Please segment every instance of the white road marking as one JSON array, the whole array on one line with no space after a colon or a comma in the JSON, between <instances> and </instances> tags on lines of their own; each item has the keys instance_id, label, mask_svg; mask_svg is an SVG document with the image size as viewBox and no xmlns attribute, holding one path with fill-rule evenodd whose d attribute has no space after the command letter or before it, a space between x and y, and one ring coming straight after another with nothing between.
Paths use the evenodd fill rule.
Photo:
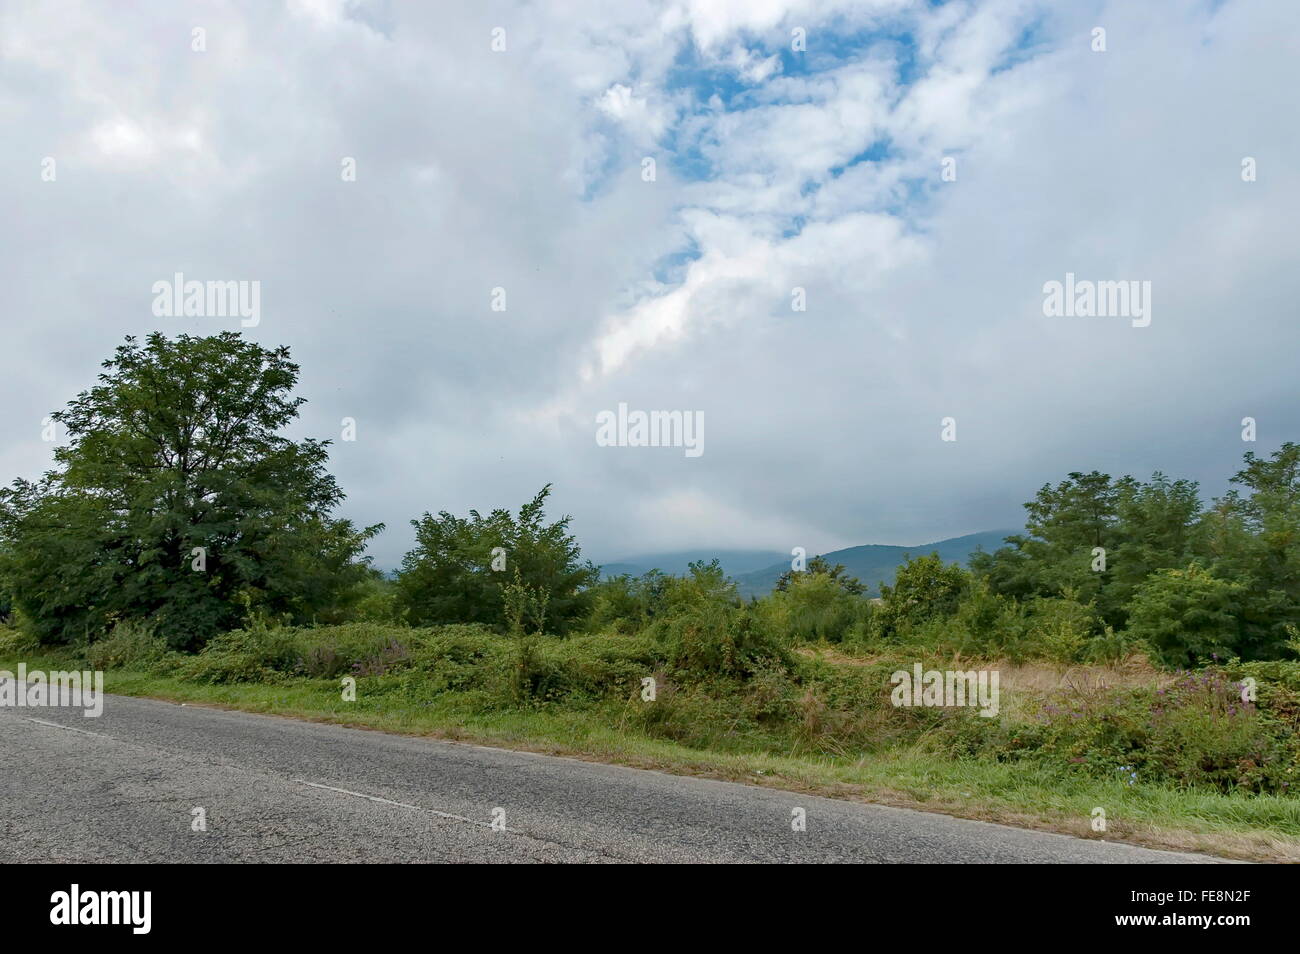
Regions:
<instances>
[{"instance_id":1,"label":"white road marking","mask_svg":"<svg viewBox=\"0 0 1300 954\"><path fill-rule=\"evenodd\" d=\"M491 823L472 819L452 813L444 812L407 803L399 802L363 793L307 781L300 779L292 779L295 783L364 799L374 802L431 814L440 817L485 828L516 834L524 834L518 830L505 827L494 829ZM111 736L32 717L22 717L27 721L46 726L73 732L97 738L114 739Z\"/></svg>"},{"instance_id":2,"label":"white road marking","mask_svg":"<svg viewBox=\"0 0 1300 954\"><path fill-rule=\"evenodd\" d=\"M55 722L29 717L24 717L27 721L42 725L66 730L98 738L112 738L103 734L68 726Z\"/></svg>"},{"instance_id":3,"label":"white road marking","mask_svg":"<svg viewBox=\"0 0 1300 954\"><path fill-rule=\"evenodd\" d=\"M436 816L477 826L492 829L491 823L481 821L454 814L426 808L412 804L399 802L367 794L298 779L293 779L294 782L316 788L361 798L374 802L429 813ZM522 832L505 827L499 829L493 829L518 834Z\"/></svg>"}]
</instances>

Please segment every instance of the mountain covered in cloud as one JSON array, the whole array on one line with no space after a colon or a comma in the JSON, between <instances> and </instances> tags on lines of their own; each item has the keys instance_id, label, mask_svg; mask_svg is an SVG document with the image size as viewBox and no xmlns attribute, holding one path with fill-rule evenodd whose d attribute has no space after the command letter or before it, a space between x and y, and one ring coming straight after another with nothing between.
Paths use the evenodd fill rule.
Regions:
<instances>
[{"instance_id":1,"label":"mountain covered in cloud","mask_svg":"<svg viewBox=\"0 0 1300 954\"><path fill-rule=\"evenodd\" d=\"M717 559L727 574L736 581L743 596L757 596L769 592L780 576L790 568L791 557L778 551L754 550L714 550L701 549L639 556L601 565L602 577L608 578L624 574L637 576L655 569L671 574L684 574L691 562ZM896 569L908 558L936 553L947 562L966 563L977 550L993 551L1003 545L1004 538L1017 530L995 530L976 533L914 546L901 546L870 544L851 547L822 554L831 564L843 564L848 572L865 584L872 595L878 595L880 583L891 583Z\"/></svg>"}]
</instances>

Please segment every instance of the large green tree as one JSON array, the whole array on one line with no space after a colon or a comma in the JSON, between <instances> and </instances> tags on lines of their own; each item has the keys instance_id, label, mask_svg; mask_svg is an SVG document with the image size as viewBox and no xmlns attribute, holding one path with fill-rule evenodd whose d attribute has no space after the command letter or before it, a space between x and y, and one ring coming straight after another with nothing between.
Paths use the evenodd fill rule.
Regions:
<instances>
[{"instance_id":1,"label":"large green tree","mask_svg":"<svg viewBox=\"0 0 1300 954\"><path fill-rule=\"evenodd\" d=\"M130 336L104 364L97 383L52 417L66 429L67 443L55 450L56 467L37 482L20 481L0 493L0 568L20 613L45 643L95 638L121 619L147 621L174 646L192 649L220 630L236 626L249 610L306 622L337 607L367 574L364 544L383 527L358 528L331 515L344 495L326 468L328 441L290 440L279 432L297 418L303 399L290 396L299 372L285 347L268 350L231 331L209 337L149 335L143 345Z\"/></svg>"},{"instance_id":2,"label":"large green tree","mask_svg":"<svg viewBox=\"0 0 1300 954\"><path fill-rule=\"evenodd\" d=\"M1196 483L1184 480L1172 481L1158 472L1146 483L1127 476L1119 479L1095 471L1087 474L1076 472L1055 486L1045 485L1026 506L1026 534L1008 537L1009 546L990 553L978 553L971 559L971 568L988 582L994 592L1024 600L1036 597L1058 597L1067 592L1084 603L1093 602L1106 623L1119 628L1127 619L1127 607L1138 587L1157 569L1184 566L1195 551L1201 507Z\"/></svg>"},{"instance_id":3,"label":"large green tree","mask_svg":"<svg viewBox=\"0 0 1300 954\"><path fill-rule=\"evenodd\" d=\"M1276 658L1285 654L1289 626L1300 624L1300 445L1288 442L1267 459L1247 452L1244 467L1231 480L1246 492L1235 489L1216 501L1204 519L1202 543L1217 576L1243 584L1239 603L1242 655L1248 658Z\"/></svg>"},{"instance_id":4,"label":"large green tree","mask_svg":"<svg viewBox=\"0 0 1300 954\"><path fill-rule=\"evenodd\" d=\"M505 625L507 587L518 587L544 602L547 629L563 634L588 613L599 570L588 561L582 561L578 544L568 531L569 515L548 523L543 512L552 487L548 484L515 514L500 508L484 516L472 509L467 519L442 511L436 517L428 513L413 522L417 545L405 556L396 583L397 611L409 622L416 625L469 622Z\"/></svg>"},{"instance_id":5,"label":"large green tree","mask_svg":"<svg viewBox=\"0 0 1300 954\"><path fill-rule=\"evenodd\" d=\"M1087 474L1074 472L1056 486L1044 485L1026 505L1026 533L1007 537L1008 546L991 553L978 553L970 560L973 571L988 579L993 592L1024 600L1038 596L1057 596L1069 588L1086 600L1098 597L1107 575L1092 572L1093 550L1099 547L1111 554L1118 547L1117 508L1122 488L1110 476L1095 471Z\"/></svg>"},{"instance_id":6,"label":"large green tree","mask_svg":"<svg viewBox=\"0 0 1300 954\"><path fill-rule=\"evenodd\" d=\"M1201 659L1209 652L1234 652L1249 660L1284 657L1291 628L1300 624L1300 445L1288 442L1266 459L1247 452L1243 469L1231 479L1237 487L1203 509L1196 482L1169 479L1157 472L1149 482L1074 472L1058 486L1044 486L1027 506L1026 534L1008 537L1009 546L972 557L971 567L996 593L1024 600L1072 593L1082 602L1094 604L1104 623L1118 630L1124 627L1156 646L1167 660ZM1105 549L1104 569L1093 554L1096 546Z\"/></svg>"}]
</instances>

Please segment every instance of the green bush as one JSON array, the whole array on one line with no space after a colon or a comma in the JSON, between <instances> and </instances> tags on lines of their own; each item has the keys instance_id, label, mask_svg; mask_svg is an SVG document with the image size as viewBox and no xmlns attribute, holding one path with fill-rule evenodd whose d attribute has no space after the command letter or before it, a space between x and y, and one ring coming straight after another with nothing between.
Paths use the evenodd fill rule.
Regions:
<instances>
[{"instance_id":1,"label":"green bush","mask_svg":"<svg viewBox=\"0 0 1300 954\"><path fill-rule=\"evenodd\" d=\"M197 655L187 657L177 668L177 676L199 683L214 684L253 682L277 683L298 667L301 656L295 630L287 628L258 625L249 628L229 631L214 636Z\"/></svg>"},{"instance_id":2,"label":"green bush","mask_svg":"<svg viewBox=\"0 0 1300 954\"><path fill-rule=\"evenodd\" d=\"M90 667L95 670L130 669L147 672L152 671L160 667L169 655L167 640L159 636L148 626L132 623L118 623L109 636L90 645L86 654Z\"/></svg>"},{"instance_id":3,"label":"green bush","mask_svg":"<svg viewBox=\"0 0 1300 954\"><path fill-rule=\"evenodd\" d=\"M701 685L679 684L667 679L658 679L654 701L648 702L637 698L628 700L624 707L623 724L650 737L671 741L694 748L724 750L733 749L744 729L738 722L732 700L710 692Z\"/></svg>"},{"instance_id":4,"label":"green bush","mask_svg":"<svg viewBox=\"0 0 1300 954\"><path fill-rule=\"evenodd\" d=\"M656 674L656 696L653 701L643 700L638 692L629 696L623 707L622 725L655 738L665 739L696 748L720 751L789 751L791 731L798 713L799 687L784 667L758 664L745 682L723 677L684 679L670 671Z\"/></svg>"},{"instance_id":5,"label":"green bush","mask_svg":"<svg viewBox=\"0 0 1300 954\"><path fill-rule=\"evenodd\" d=\"M826 573L801 573L792 575L784 590L778 590L758 601L757 611L784 636L787 642L824 640L829 642L862 641L869 631L873 605L866 599L846 589L842 583Z\"/></svg>"},{"instance_id":6,"label":"green bush","mask_svg":"<svg viewBox=\"0 0 1300 954\"><path fill-rule=\"evenodd\" d=\"M580 706L607 697L623 698L640 689L642 679L651 676L664 662L662 648L647 636L609 638L593 635L556 641L527 638L515 641L510 689L515 701L533 703L560 702Z\"/></svg>"},{"instance_id":7,"label":"green bush","mask_svg":"<svg viewBox=\"0 0 1300 954\"><path fill-rule=\"evenodd\" d=\"M882 634L887 638L894 638L907 628L935 619L947 619L955 614L963 597L970 590L971 574L959 565L947 563L936 553L925 556L910 558L896 570L894 584L881 585L882 603Z\"/></svg>"},{"instance_id":8,"label":"green bush","mask_svg":"<svg viewBox=\"0 0 1300 954\"><path fill-rule=\"evenodd\" d=\"M681 672L699 675L717 675L736 678L747 678L761 665L775 664L788 668L792 662L790 652L774 629L750 608L705 603L677 615L663 624L659 630L665 645L669 664Z\"/></svg>"},{"instance_id":9,"label":"green bush","mask_svg":"<svg viewBox=\"0 0 1300 954\"><path fill-rule=\"evenodd\" d=\"M290 671L316 678L336 678L344 674L371 675L411 664L411 645L424 631L382 622L355 622L338 625L295 629L290 632L298 657Z\"/></svg>"},{"instance_id":10,"label":"green bush","mask_svg":"<svg viewBox=\"0 0 1300 954\"><path fill-rule=\"evenodd\" d=\"M1131 636L1149 643L1167 665L1178 666L1208 661L1215 655L1223 657L1233 655L1240 641L1241 621L1238 606L1245 590L1244 584L1218 578L1202 567L1193 564L1184 569L1163 569L1155 572L1139 587L1129 608L1129 632Z\"/></svg>"},{"instance_id":11,"label":"green bush","mask_svg":"<svg viewBox=\"0 0 1300 954\"><path fill-rule=\"evenodd\" d=\"M1239 680L1249 677L1254 679L1260 689L1266 691L1273 687L1281 687L1300 693L1300 661L1290 660L1240 662L1235 660L1224 664L1223 668L1229 677Z\"/></svg>"},{"instance_id":12,"label":"green bush","mask_svg":"<svg viewBox=\"0 0 1300 954\"><path fill-rule=\"evenodd\" d=\"M1135 655L1146 657L1149 661L1155 659L1156 655L1148 643L1126 631L1116 632L1109 626L1105 626L1102 634L1089 638L1080 655L1084 663L1101 665L1118 663Z\"/></svg>"},{"instance_id":13,"label":"green bush","mask_svg":"<svg viewBox=\"0 0 1300 954\"><path fill-rule=\"evenodd\" d=\"M1028 759L1135 784L1140 781L1211 787L1216 789L1285 794L1296 785L1300 766L1300 693L1284 686L1272 686L1257 704L1241 701L1241 685L1218 667L1183 674L1165 689L1129 689L1098 693L1061 692L1045 703L1035 721L987 720L969 716L949 722L946 738L955 754L1008 759Z\"/></svg>"},{"instance_id":14,"label":"green bush","mask_svg":"<svg viewBox=\"0 0 1300 954\"><path fill-rule=\"evenodd\" d=\"M412 643L412 670L406 678L421 680L430 696L447 691L487 693L497 705L504 704L509 671L512 642L480 624L454 624L417 631Z\"/></svg>"},{"instance_id":15,"label":"green bush","mask_svg":"<svg viewBox=\"0 0 1300 954\"><path fill-rule=\"evenodd\" d=\"M671 578L656 569L637 578L626 574L602 581L591 589L592 609L587 622L589 632L614 632L629 634L640 632L663 613L665 592Z\"/></svg>"},{"instance_id":16,"label":"green bush","mask_svg":"<svg viewBox=\"0 0 1300 954\"><path fill-rule=\"evenodd\" d=\"M1026 605L1025 653L1065 665L1077 660L1101 622L1092 604L1085 605L1075 600L1068 590L1063 597L1040 597L1031 599Z\"/></svg>"},{"instance_id":17,"label":"green bush","mask_svg":"<svg viewBox=\"0 0 1300 954\"><path fill-rule=\"evenodd\" d=\"M974 581L958 607L953 624L960 636L957 651L965 655L980 657L1006 656L1014 660L1023 657L1024 613L1022 605L1010 599L992 592L986 580Z\"/></svg>"}]
</instances>

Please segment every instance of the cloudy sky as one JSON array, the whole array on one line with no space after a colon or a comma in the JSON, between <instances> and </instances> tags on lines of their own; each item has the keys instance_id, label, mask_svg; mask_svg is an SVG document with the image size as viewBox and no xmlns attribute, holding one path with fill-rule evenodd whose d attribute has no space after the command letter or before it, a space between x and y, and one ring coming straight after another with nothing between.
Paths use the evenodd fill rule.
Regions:
<instances>
[{"instance_id":1,"label":"cloudy sky","mask_svg":"<svg viewBox=\"0 0 1300 954\"><path fill-rule=\"evenodd\" d=\"M717 0L415 3L392 0L122 4L6 1L0 8L0 303L5 324L0 356L0 479L37 476L51 461L40 420L86 386L123 335L239 328L238 318L155 316L152 285L181 271L187 279L261 282L261 323L244 332L267 345L287 344L302 367L303 434L339 438L344 416L356 419L356 439L332 448L349 517L390 526L371 549L380 565L395 565L411 540L407 520L423 511L516 506L547 482L593 558L702 546L824 550L867 542L909 544L1019 523L1033 489L1074 469L1193 477L1218 494L1247 449L1265 453L1300 434L1297 402L1300 5L1292 0L930 0ZM618 407L703 412L705 449L598 446L595 415ZM1150 326L1121 317L1045 317L1043 286L1066 278L1151 282ZM1244 416L1257 418L1259 442L1242 443ZM941 440L942 418L955 418L957 441Z\"/></svg>"}]
</instances>

